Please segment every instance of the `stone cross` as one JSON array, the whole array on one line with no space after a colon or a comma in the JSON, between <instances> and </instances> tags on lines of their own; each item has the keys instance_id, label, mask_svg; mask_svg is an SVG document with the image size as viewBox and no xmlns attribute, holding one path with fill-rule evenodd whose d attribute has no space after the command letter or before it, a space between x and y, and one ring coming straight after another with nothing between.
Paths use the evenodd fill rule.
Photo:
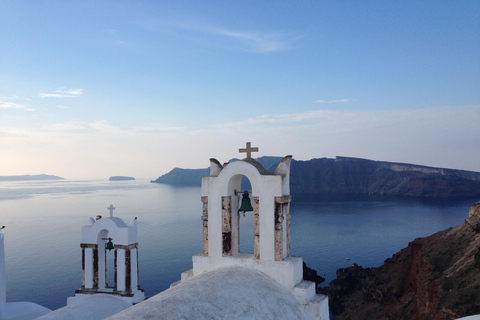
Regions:
<instances>
[{"instance_id":1,"label":"stone cross","mask_svg":"<svg viewBox=\"0 0 480 320\"><path fill-rule=\"evenodd\" d=\"M115 210L115 206L114 208L113 205L109 205L111 206L107 208L110 212L110 217L113 217L113 210Z\"/></svg>"},{"instance_id":2,"label":"stone cross","mask_svg":"<svg viewBox=\"0 0 480 320\"><path fill-rule=\"evenodd\" d=\"M246 148L243 148L239 149L240 154L245 152L247 155L246 159L251 159L251 153L253 152L257 152L259 151L258 147L251 147L251 142L247 142L246 144Z\"/></svg>"}]
</instances>

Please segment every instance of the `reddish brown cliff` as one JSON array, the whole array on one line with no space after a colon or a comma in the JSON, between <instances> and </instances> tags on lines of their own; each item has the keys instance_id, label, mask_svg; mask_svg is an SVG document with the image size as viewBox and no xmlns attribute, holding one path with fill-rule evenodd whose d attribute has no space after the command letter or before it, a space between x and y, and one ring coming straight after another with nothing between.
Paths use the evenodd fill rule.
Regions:
<instances>
[{"instance_id":1,"label":"reddish brown cliff","mask_svg":"<svg viewBox=\"0 0 480 320\"><path fill-rule=\"evenodd\" d=\"M387 319L410 320L419 319L448 320L474 314L480 314L480 213L475 212L462 225L439 232L429 237L416 239L404 249L390 258L379 268L363 268L357 265L337 271L337 279L331 282L328 292L332 311L337 315L336 320ZM471 211L477 207L478 203L473 206Z\"/></svg>"}]
</instances>

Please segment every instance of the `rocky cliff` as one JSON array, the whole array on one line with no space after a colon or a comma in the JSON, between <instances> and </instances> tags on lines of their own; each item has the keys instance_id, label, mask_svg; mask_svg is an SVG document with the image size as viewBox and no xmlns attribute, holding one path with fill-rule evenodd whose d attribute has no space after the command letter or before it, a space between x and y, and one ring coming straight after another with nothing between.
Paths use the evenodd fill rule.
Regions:
<instances>
[{"instance_id":1,"label":"rocky cliff","mask_svg":"<svg viewBox=\"0 0 480 320\"><path fill-rule=\"evenodd\" d=\"M384 265L378 268L363 268L357 265L337 271L337 277L326 290L329 296L331 308L336 320L383 319L413 320L419 319L449 320L480 313L480 201L470 209L470 216L462 225L439 232L429 237L416 239L405 248L385 261Z\"/></svg>"},{"instance_id":2,"label":"rocky cliff","mask_svg":"<svg viewBox=\"0 0 480 320\"><path fill-rule=\"evenodd\" d=\"M438 168L409 164L395 163L354 158L338 157L334 159L313 159L309 161L296 161L292 163L291 174L291 188L296 193L343 193L427 197L480 197L480 173L468 171Z\"/></svg>"},{"instance_id":3,"label":"rocky cliff","mask_svg":"<svg viewBox=\"0 0 480 320\"><path fill-rule=\"evenodd\" d=\"M429 167L419 165L368 160L355 158L338 157L334 159L323 158L306 161L298 161L292 160L291 166L290 185L291 193L296 194L363 194L402 196L459 198L480 197L480 173L469 171ZM176 168L152 182L180 185L201 186L201 176L209 176L209 169L184 169ZM262 157L257 159L269 172L273 171L280 161L281 157Z\"/></svg>"}]
</instances>

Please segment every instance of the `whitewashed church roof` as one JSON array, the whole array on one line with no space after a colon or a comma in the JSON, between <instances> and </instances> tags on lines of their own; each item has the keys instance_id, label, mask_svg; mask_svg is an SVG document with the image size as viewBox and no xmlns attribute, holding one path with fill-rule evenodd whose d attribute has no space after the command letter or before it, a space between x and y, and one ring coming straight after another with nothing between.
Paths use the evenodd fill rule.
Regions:
<instances>
[{"instance_id":1,"label":"whitewashed church roof","mask_svg":"<svg viewBox=\"0 0 480 320\"><path fill-rule=\"evenodd\" d=\"M38 320L82 320L86 319L93 320L99 320L104 319L121 311L131 307L131 303L127 302L116 296L105 294L95 294L82 300L81 302L67 305L67 306L60 308L47 314L42 317L38 318Z\"/></svg>"},{"instance_id":2,"label":"whitewashed church roof","mask_svg":"<svg viewBox=\"0 0 480 320\"><path fill-rule=\"evenodd\" d=\"M261 272L248 268L234 266L225 267L193 277L136 305L109 318L118 320L123 319L263 319L309 319L302 311L301 306L294 297L289 290Z\"/></svg>"},{"instance_id":3,"label":"whitewashed church roof","mask_svg":"<svg viewBox=\"0 0 480 320\"><path fill-rule=\"evenodd\" d=\"M4 316L0 319L17 320L28 320L35 319L43 315L47 314L52 311L44 307L35 303L29 302L8 302L10 303L5 303L4 308Z\"/></svg>"},{"instance_id":4,"label":"whitewashed church roof","mask_svg":"<svg viewBox=\"0 0 480 320\"><path fill-rule=\"evenodd\" d=\"M125 222L121 219L117 217L110 217L110 221L111 220L115 223L117 227L122 228L127 228L127 226Z\"/></svg>"}]
</instances>

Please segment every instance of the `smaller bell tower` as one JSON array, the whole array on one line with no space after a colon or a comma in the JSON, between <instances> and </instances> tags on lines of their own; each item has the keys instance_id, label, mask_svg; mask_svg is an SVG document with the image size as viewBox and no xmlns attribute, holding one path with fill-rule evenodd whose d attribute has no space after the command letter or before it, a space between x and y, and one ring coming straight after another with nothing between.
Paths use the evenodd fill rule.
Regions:
<instances>
[{"instance_id":1,"label":"smaller bell tower","mask_svg":"<svg viewBox=\"0 0 480 320\"><path fill-rule=\"evenodd\" d=\"M137 225L137 218L135 217L128 226L122 219L113 216L114 207L111 205L107 208L109 211L109 217L103 217L99 214L96 219L90 218L90 224L82 227L82 242L80 246L82 249L82 287L75 292L75 296L68 298L67 305L74 303L92 294L109 294L117 296L132 304L140 302L144 300L144 290L139 287ZM107 251L114 250L114 284L107 284Z\"/></svg>"}]
</instances>

